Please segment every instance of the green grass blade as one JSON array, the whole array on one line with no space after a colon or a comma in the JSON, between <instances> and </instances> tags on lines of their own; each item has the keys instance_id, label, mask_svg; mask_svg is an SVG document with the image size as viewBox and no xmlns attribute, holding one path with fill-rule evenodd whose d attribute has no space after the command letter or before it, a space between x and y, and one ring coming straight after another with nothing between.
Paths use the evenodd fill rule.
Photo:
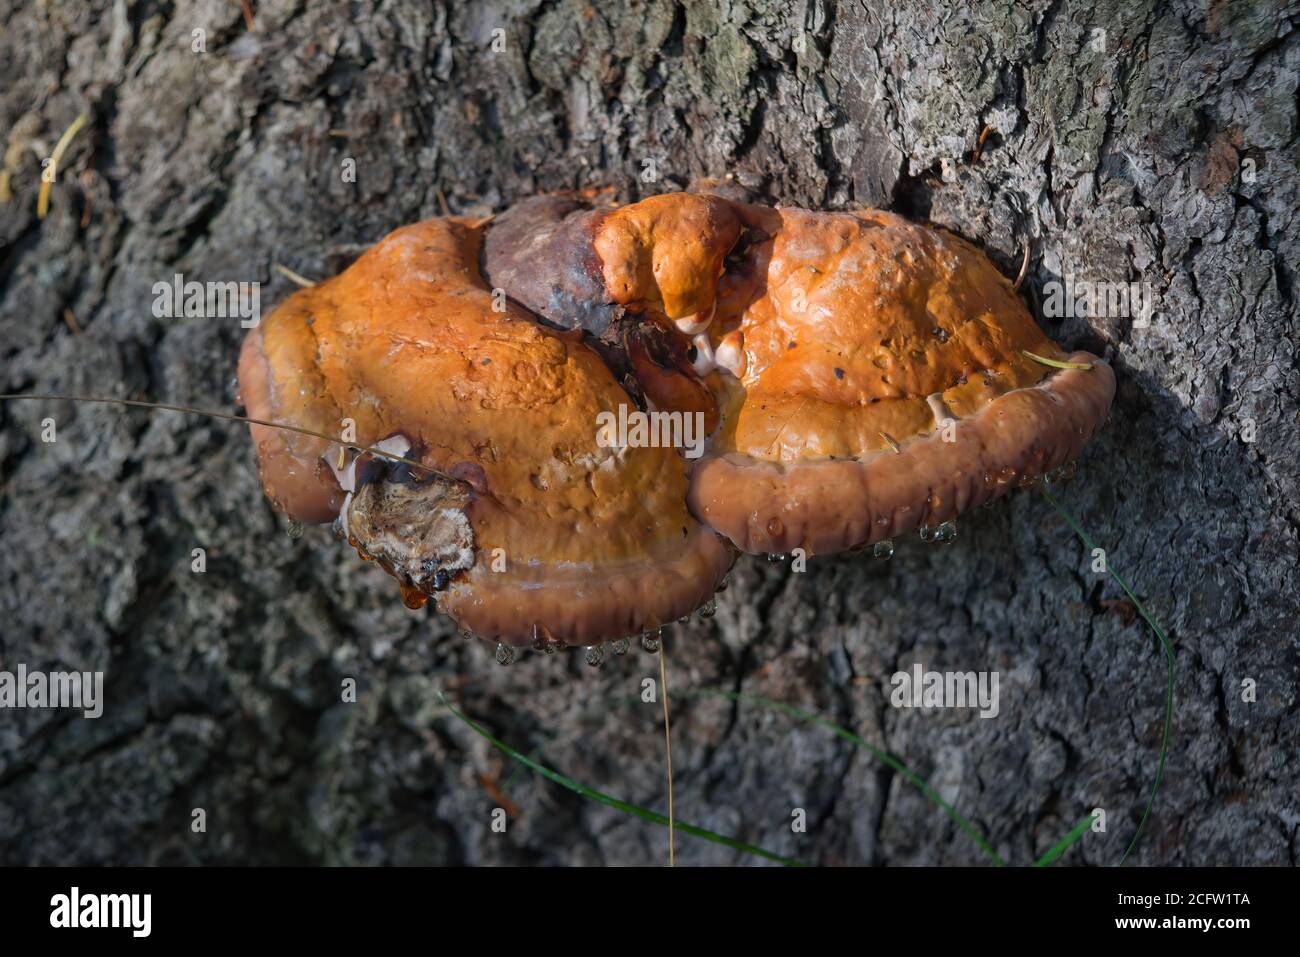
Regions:
<instances>
[{"instance_id":1,"label":"green grass blade","mask_svg":"<svg viewBox=\"0 0 1300 957\"><path fill-rule=\"evenodd\" d=\"M1107 572L1120 586L1158 638L1165 653L1167 665L1167 684L1164 722L1161 746L1155 779L1145 808L1137 828L1119 863L1123 865L1138 842L1152 809L1162 781L1168 750L1173 710L1174 670L1175 666L1173 652L1165 634L1154 618L1126 582L1113 567L1107 555L1106 563ZM1044 484L1040 487L1044 495L1090 551L1098 548L1073 517L1052 494Z\"/></svg>"},{"instance_id":2,"label":"green grass blade","mask_svg":"<svg viewBox=\"0 0 1300 957\"><path fill-rule=\"evenodd\" d=\"M1097 815L1090 814L1067 835L1034 863L1035 868L1049 865L1056 860L1091 827Z\"/></svg>"},{"instance_id":3,"label":"green grass blade","mask_svg":"<svg viewBox=\"0 0 1300 957\"><path fill-rule=\"evenodd\" d=\"M748 703L779 710L795 718L821 726L854 745L871 753L874 757L910 782L925 796L944 810L953 822L974 840L989 858L998 866L1006 866L1004 862L975 828L932 788L895 757L869 743L854 733L826 719L791 705L772 699L718 689L691 689L677 694L723 697L736 702Z\"/></svg>"},{"instance_id":4,"label":"green grass blade","mask_svg":"<svg viewBox=\"0 0 1300 957\"><path fill-rule=\"evenodd\" d=\"M511 748L457 709L439 692L439 700L459 720L498 749L516 761L553 782L591 800L662 826L667 826L670 818L652 810L626 802L586 786L542 765ZM673 818L674 829L684 833L791 867L803 867L802 863L767 850Z\"/></svg>"}]
</instances>

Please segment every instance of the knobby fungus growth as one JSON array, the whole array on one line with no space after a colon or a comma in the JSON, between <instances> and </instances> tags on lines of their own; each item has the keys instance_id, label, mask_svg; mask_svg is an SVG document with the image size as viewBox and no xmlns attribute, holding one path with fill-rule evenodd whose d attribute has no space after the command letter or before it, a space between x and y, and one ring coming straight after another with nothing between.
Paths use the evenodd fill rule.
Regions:
<instances>
[{"instance_id":1,"label":"knobby fungus growth","mask_svg":"<svg viewBox=\"0 0 1300 957\"><path fill-rule=\"evenodd\" d=\"M498 644L498 660L512 661L517 646L593 645L649 633L710 603L739 552L824 554L872 546L884 558L898 535L919 528L933 541L950 540L957 515L1072 461L1103 422L1115 390L1111 367L1093 354L1064 351L1041 332L1008 279L972 244L880 211L820 212L760 206L705 187L616 207L601 193L530 198L488 221L444 216L398 229L340 275L295 293L247 336L238 365L242 399L252 417L294 422L325 435L353 422L358 442L421 464L427 473L308 434L252 427L266 492L278 508L300 522L333 523L352 545L399 580L408 606L432 600L464 630ZM615 447L598 440L598 421L628 411L698 417L709 438L698 461L662 444L633 442Z\"/></svg>"}]
</instances>

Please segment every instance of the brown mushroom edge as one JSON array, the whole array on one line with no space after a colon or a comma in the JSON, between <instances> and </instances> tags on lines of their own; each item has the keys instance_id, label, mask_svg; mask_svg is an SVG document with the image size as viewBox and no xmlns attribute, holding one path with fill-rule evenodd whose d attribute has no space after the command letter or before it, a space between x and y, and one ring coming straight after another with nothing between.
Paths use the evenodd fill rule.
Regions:
<instances>
[{"instance_id":1,"label":"brown mushroom edge","mask_svg":"<svg viewBox=\"0 0 1300 957\"><path fill-rule=\"evenodd\" d=\"M328 465L319 456L328 443L320 439L261 424L250 424L250 432L256 451L264 491L277 511L289 514L294 520L309 524L333 522L344 499L344 493L333 480ZM256 327L245 337L238 363L239 400L250 417L273 421L286 421L306 427L330 428L330 423L315 421L310 413L295 407L282 411L277 396L277 383L265 352L262 328Z\"/></svg>"},{"instance_id":2,"label":"brown mushroom edge","mask_svg":"<svg viewBox=\"0 0 1300 957\"><path fill-rule=\"evenodd\" d=\"M732 545L707 527L696 526L685 540L674 544L672 554L649 554L621 562L524 569L494 573L486 556L436 596L437 607L455 619L459 627L477 637L514 646L533 645L543 650L548 643L582 647L652 633L699 610L713 597L738 556Z\"/></svg>"},{"instance_id":3,"label":"brown mushroom edge","mask_svg":"<svg viewBox=\"0 0 1300 957\"><path fill-rule=\"evenodd\" d=\"M407 607L420 608L431 596L438 610L451 616L463 633L495 643L533 647L587 646L652 632L697 610L712 598L739 553L716 532L693 523L681 540L662 541L629 558L599 562L543 562L495 564L491 553L477 545L474 535L477 494L467 484L436 476L427 479L394 481L381 477L362 485L346 505L345 535L363 558L376 562L400 582Z\"/></svg>"},{"instance_id":4,"label":"brown mushroom edge","mask_svg":"<svg viewBox=\"0 0 1300 957\"><path fill-rule=\"evenodd\" d=\"M1111 366L1087 352L1077 352L1068 359L1091 367L1058 370L1037 384L1001 395L974 415L957 421L948 443L938 430L899 442L897 450L887 449L855 459L825 459L786 466L735 453L703 458L693 471L687 505L698 520L729 538L742 552L784 554L800 547L810 554L828 554L868 546L923 526L944 522L1072 460L1103 424L1116 388Z\"/></svg>"}]
</instances>

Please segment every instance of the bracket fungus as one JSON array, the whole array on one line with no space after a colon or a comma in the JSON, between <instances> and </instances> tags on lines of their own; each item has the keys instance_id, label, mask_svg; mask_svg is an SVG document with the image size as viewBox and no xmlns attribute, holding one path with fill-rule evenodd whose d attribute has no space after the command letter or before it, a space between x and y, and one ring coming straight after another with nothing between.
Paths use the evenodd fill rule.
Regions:
<instances>
[{"instance_id":1,"label":"bracket fungus","mask_svg":"<svg viewBox=\"0 0 1300 957\"><path fill-rule=\"evenodd\" d=\"M753 248L718 307L713 349L720 357L731 341L740 357L738 377L725 392L723 425L693 475L689 498L692 512L748 552L783 553L800 546L810 554L836 552L883 541L916 528L935 526L1073 459L1101 425L1114 395L1111 367L1088 353L1067 354L1042 333L1008 281L979 250L952 234L878 211L839 213L752 209L748 215L773 239Z\"/></svg>"},{"instance_id":2,"label":"bracket fungus","mask_svg":"<svg viewBox=\"0 0 1300 957\"><path fill-rule=\"evenodd\" d=\"M333 465L340 448L308 435L255 433L265 488L277 506L299 522L332 522L339 510L351 544L399 578L409 605L431 598L465 630L506 645L562 643L584 645L656 629L704 605L736 557L732 547L688 514L685 462L672 448L603 449L596 442L595 418L629 399L600 356L574 335L545 327L513 302L496 311L493 294L478 274L482 225L447 217L408 226L389 235L338 276L293 295L247 337L240 359L241 395L251 415L339 430L344 419L354 420L359 445L400 437L403 454L429 471L379 465L351 470L341 486ZM364 494L364 484L380 483L380 491Z\"/></svg>"},{"instance_id":3,"label":"bracket fungus","mask_svg":"<svg viewBox=\"0 0 1300 957\"><path fill-rule=\"evenodd\" d=\"M240 391L250 415L335 435L351 419L357 436L350 445L255 425L253 431L265 490L277 508L301 522L334 522L360 553L397 577L412 608L431 599L463 629L496 643L507 661L512 646L590 645L655 630L711 603L739 551L831 553L883 542L910 529L936 525L1071 460L1102 424L1114 393L1110 366L1088 353L1066 353L1041 332L1008 281L978 249L953 235L877 211L831 213L759 206L711 192L662 194L621 208L594 194L547 195L526 200L487 222L446 216L395 230L338 276L292 295L247 336L239 362ZM598 421L628 411L698 416L709 438L698 461L656 442L609 447L598 439Z\"/></svg>"}]
</instances>

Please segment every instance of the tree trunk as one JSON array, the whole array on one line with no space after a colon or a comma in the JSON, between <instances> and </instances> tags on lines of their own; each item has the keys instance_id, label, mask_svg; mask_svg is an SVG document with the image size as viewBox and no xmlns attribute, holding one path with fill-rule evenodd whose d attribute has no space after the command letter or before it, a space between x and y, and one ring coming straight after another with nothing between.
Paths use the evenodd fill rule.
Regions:
<instances>
[{"instance_id":1,"label":"tree trunk","mask_svg":"<svg viewBox=\"0 0 1300 957\"><path fill-rule=\"evenodd\" d=\"M448 2L252 3L198 2L8 3L0 38L10 202L0 207L0 388L119 396L233 410L239 321L154 317L155 282L259 280L264 310L295 289L277 265L321 279L394 227L449 210L484 214L542 190L613 185L624 200L728 176L770 201L821 209L881 206L949 228L981 245L1012 276L1030 247L1024 292L1050 336L1112 357L1120 385L1110 423L1057 494L1165 629L1174 654L1173 718L1163 784L1130 861L1146 864L1296 863L1300 378L1296 355L1298 5L1294 3L829 0ZM640 696L659 663L641 650L588 669L581 654L526 655L501 669L485 644L457 640L447 619L403 609L393 581L317 527L291 538L262 495L247 429L224 421L67 403L0 403L0 668L103 670L106 704L98 721L64 710L0 710L0 861L48 863L662 863L667 831L556 788L495 751L437 703L440 689L520 751L601 791L666 810L662 707ZM684 694L709 686L777 699L823 715L895 755L953 805L1008 863L1030 863L1097 807L1107 823L1072 846L1063 863L1116 864L1142 818L1160 760L1167 673L1160 642L1042 494L1028 490L963 518L952 546L903 541L888 563L858 555L782 564L742 558L714 617L667 630L677 817L802 860L822 864L981 864L981 847L901 775L826 730L758 705ZM892 708L890 675L919 663L930 669L1000 673L998 717ZM1047 315L1052 282L1148 282L1156 307L1146 327L1123 318ZM36 215L43 159L82 110L90 119L61 156L46 219ZM752 863L754 857L678 835L680 863ZM491 830L493 808L510 812L506 834ZM357 680L356 703L340 700L344 678Z\"/></svg>"}]
</instances>

